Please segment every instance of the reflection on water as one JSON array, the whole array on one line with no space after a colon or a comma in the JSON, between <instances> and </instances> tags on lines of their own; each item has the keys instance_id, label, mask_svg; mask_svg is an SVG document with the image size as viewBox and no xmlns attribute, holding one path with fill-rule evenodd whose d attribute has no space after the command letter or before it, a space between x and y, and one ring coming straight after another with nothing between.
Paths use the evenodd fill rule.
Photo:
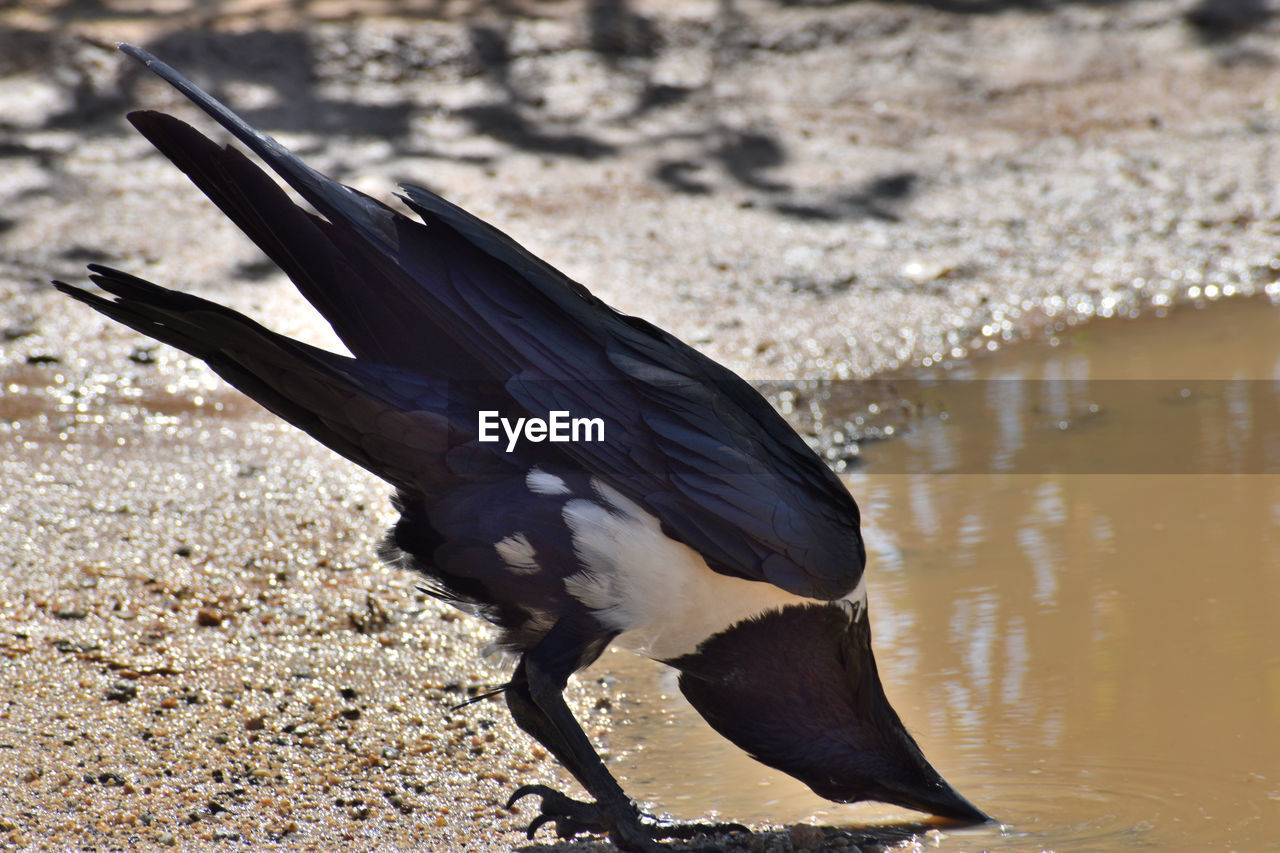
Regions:
<instances>
[{"instance_id":1,"label":"reflection on water","mask_svg":"<svg viewBox=\"0 0 1280 853\"><path fill-rule=\"evenodd\" d=\"M891 699L933 762L960 791L1004 822L1004 826L944 832L944 850L1280 849L1280 473L1280 424L1273 387L1280 374L1280 309L1241 301L1151 322L1087 329L1054 347L1027 347L963 368L977 388L1013 373L1029 392L1077 379L1136 380L1267 380L1209 384L1223 395L1197 416L1201 431L1252 448L1251 467L1239 468L1221 443L1195 441L1151 421L1135 445L1131 417L1099 417L1084 430L1039 429L1044 401L1000 399L983 417L979 406L961 417L921 418L907 438L874 445L865 451L866 466L845 478L863 510L870 560L871 613L881 670ZM614 744L640 747L615 758L633 793L687 818L715 809L727 817L778 822L813 819L838 825L910 816L887 806L832 806L788 779L755 764L708 730L682 703L669 677L622 654L610 654L606 667L641 671ZM1064 435L1073 458L1108 457L1110 445L1142 446L1148 460L1203 451L1184 466L1118 465L1119 474L1079 473L1063 461ZM1000 454L1017 444L1018 465L1000 465ZM1273 473L1155 474L1152 470ZM1115 399L1107 410L1117 412L1131 401Z\"/></svg>"},{"instance_id":2,"label":"reflection on water","mask_svg":"<svg viewBox=\"0 0 1280 853\"><path fill-rule=\"evenodd\" d=\"M994 379L966 379L950 375L941 378L893 381L892 391L911 412L905 452L869 454L878 473L958 474L963 473L1042 473L1121 474L1280 473L1280 379L1180 380L1003 377ZM838 399L841 389L833 388L832 399Z\"/></svg>"}]
</instances>

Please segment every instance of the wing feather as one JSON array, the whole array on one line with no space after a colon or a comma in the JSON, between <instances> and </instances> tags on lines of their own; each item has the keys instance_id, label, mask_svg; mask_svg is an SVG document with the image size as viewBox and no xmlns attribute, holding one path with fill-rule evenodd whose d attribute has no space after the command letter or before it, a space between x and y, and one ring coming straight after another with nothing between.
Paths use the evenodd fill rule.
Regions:
<instances>
[{"instance_id":1,"label":"wing feather","mask_svg":"<svg viewBox=\"0 0 1280 853\"><path fill-rule=\"evenodd\" d=\"M554 451L656 514L667 533L699 551L716 571L775 584L793 593L831 599L856 588L865 559L856 504L840 481L760 395L739 377L653 325L615 311L497 229L421 187L403 186L403 200L422 220L421 224L313 170L274 140L253 128L168 66L136 47L121 48L169 82L242 141L321 215L304 213L240 156L221 149L168 117L134 119L286 272L356 354L418 374L424 382L441 379L499 383L506 404L524 413L544 414L554 409L606 420L606 441L558 444ZM399 445L402 423L393 417L384 427ZM441 342L448 359L424 350L423 341ZM496 399L455 385L469 401ZM365 458L390 451L362 446Z\"/></svg>"}]
</instances>

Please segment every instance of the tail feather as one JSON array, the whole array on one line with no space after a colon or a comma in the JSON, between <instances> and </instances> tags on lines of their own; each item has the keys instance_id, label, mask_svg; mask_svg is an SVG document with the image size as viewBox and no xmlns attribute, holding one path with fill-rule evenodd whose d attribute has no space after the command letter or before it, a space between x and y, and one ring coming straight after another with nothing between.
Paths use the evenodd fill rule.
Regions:
<instances>
[{"instance_id":1,"label":"tail feather","mask_svg":"<svg viewBox=\"0 0 1280 853\"><path fill-rule=\"evenodd\" d=\"M316 438L334 451L400 487L431 495L453 484L444 458L450 449L473 439L466 426L449 418L449 395L443 383L405 376L401 371L358 362L278 335L237 312L195 296L174 291L111 268L93 265L92 281L116 298L112 300L62 282L53 282L59 290L123 324L202 359L223 378L279 416ZM383 380L382 371L395 383Z\"/></svg>"}]
</instances>

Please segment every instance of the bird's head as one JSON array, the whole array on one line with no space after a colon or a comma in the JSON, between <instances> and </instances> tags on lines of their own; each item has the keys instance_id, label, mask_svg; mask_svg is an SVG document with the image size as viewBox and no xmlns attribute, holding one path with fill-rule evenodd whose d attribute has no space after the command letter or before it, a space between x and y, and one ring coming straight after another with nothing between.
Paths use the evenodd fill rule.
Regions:
<instances>
[{"instance_id":1,"label":"bird's head","mask_svg":"<svg viewBox=\"0 0 1280 853\"><path fill-rule=\"evenodd\" d=\"M669 662L680 670L680 690L714 729L762 762L798 778L823 797L842 803L874 799L957 820L982 822L990 819L951 787L929 764L885 697L872 652L870 630L865 606L841 604L792 605L737 624L704 641L695 652Z\"/></svg>"}]
</instances>

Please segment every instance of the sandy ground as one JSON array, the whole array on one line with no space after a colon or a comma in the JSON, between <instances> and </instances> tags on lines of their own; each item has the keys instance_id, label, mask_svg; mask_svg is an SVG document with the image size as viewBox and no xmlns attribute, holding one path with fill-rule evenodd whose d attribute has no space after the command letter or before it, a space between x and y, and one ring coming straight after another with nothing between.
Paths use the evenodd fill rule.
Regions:
<instances>
[{"instance_id":1,"label":"sandy ground","mask_svg":"<svg viewBox=\"0 0 1280 853\"><path fill-rule=\"evenodd\" d=\"M620 308L656 321L753 378L854 377L971 355L1055 326L1276 288L1280 158L1280 30L1261 5L1154 2L1037 5L997 2L782 4L658 0L536 3L119 0L74 4L49 1L0 8L0 653L0 841L14 847L102 849L279 845L291 849L511 850L527 817L501 807L516 783L560 780L550 758L514 730L499 702L456 705L504 679L503 661L482 658L484 630L419 595L411 579L377 566L372 550L390 515L383 487L217 384L201 365L108 325L50 292L47 278L81 279L84 262L102 261L230 303L293 335L332 340L262 257L121 120L130 107L189 111L110 48L118 39L143 42L324 169L381 198L401 180L427 185L497 224ZM610 712L623 686L587 677L571 691L589 732L608 747ZM786 829L716 842L726 849L805 849L817 836Z\"/></svg>"}]
</instances>

